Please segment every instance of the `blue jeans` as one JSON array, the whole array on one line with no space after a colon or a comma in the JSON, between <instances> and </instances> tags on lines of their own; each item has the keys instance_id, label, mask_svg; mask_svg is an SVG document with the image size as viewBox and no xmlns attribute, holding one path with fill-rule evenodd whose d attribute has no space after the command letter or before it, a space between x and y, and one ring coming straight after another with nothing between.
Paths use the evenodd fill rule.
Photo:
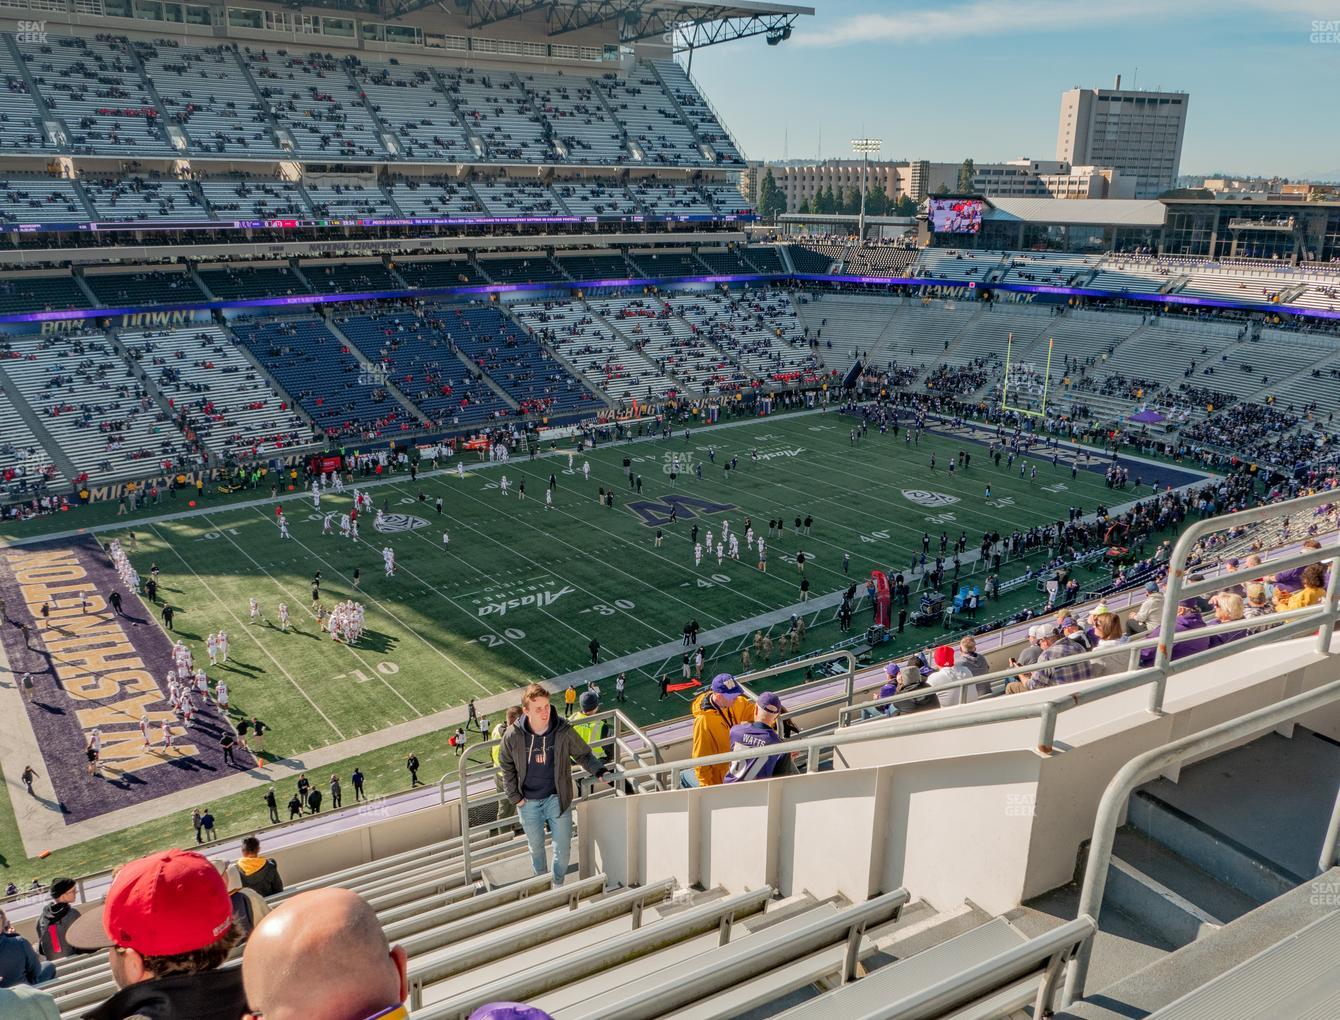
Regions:
<instances>
[{"instance_id":1,"label":"blue jeans","mask_svg":"<svg viewBox=\"0 0 1340 1020\"><path fill-rule=\"evenodd\" d=\"M560 812L558 795L554 794L542 800L527 800L517 811L531 851L533 869L536 875L544 875L547 869L545 845L545 824L549 824L554 846L552 876L554 885L559 887L563 884L569 863L573 826L571 806L567 812Z\"/></svg>"}]
</instances>

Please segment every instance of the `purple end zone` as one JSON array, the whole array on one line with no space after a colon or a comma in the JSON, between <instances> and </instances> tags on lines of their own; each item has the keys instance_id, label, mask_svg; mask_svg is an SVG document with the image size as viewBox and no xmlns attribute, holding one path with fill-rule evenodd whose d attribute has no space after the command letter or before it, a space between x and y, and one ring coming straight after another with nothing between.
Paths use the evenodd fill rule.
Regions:
<instances>
[{"instance_id":1,"label":"purple end zone","mask_svg":"<svg viewBox=\"0 0 1340 1020\"><path fill-rule=\"evenodd\" d=\"M237 765L225 764L219 740L227 725L212 704L201 705L189 729L174 717L166 698L166 674L172 667L172 643L147 605L124 587L107 555L91 536L0 550L0 588L6 619L0 623L0 636L16 683L29 671L35 687L25 709L43 761L28 763L48 774L68 825L216 779L256 764L249 752L236 751ZM86 750L93 727L100 728L103 744L99 778L88 776ZM160 722L172 719L175 749L164 750ZM138 724L144 711L149 713L151 745L146 751ZM113 590L121 593L122 615L117 615L107 601ZM50 599L51 613L44 621L40 607ZM87 613L81 607L81 592L90 600Z\"/></svg>"}]
</instances>

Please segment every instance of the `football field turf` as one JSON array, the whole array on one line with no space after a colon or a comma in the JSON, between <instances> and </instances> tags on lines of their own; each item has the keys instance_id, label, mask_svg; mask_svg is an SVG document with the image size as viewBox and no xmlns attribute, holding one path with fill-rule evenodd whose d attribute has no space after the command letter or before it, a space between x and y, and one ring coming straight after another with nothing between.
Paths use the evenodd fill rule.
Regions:
<instances>
[{"instance_id":1,"label":"football field turf","mask_svg":"<svg viewBox=\"0 0 1340 1020\"><path fill-rule=\"evenodd\" d=\"M601 662L632 655L625 710L638 723L683 715L694 690L660 701L656 678L665 671L678 680L682 626L695 618L706 632L735 625L730 639L707 642L704 675L741 669L739 651L756 617L774 613L774 637L800 596L799 550L816 599L867 579L873 567L905 572L929 531L934 559L942 529L952 544L965 531L970 556L986 530L1011 531L1066 517L1066 507L1122 504L1138 494L1105 487L1100 465L1072 477L1068 460L1039 462L1036 481L990 463L985 445L954 436L924 433L916 445L873 430L854 447L848 437L856 419L834 412L774 417L596 449L567 460L566 453L486 465L469 456L463 478L452 468L422 477L397 476L367 489L388 517L381 532L365 512L357 541L322 532L322 517L350 509L353 494L323 494L319 513L306 495L282 500L292 537L281 539L270 500L208 508L174 519L144 519L99 530L98 541L137 536L131 557L142 578L158 566L161 597L176 607L175 632L205 664L204 636L223 627L230 633L230 658L208 674L229 684L233 718L258 716L271 727L265 748L270 767L313 768L318 760L344 776L358 763L376 796L405 787L404 755L414 749L430 782L451 767L453 756L425 716L587 667L591 638L599 638ZM70 832L47 864L78 873L182 837L182 798L156 808L155 798L200 784L195 796L216 806L222 834L265 822L260 796L235 784L213 793L210 781L232 771L217 761L216 727L190 731L204 757L192 768L146 766L141 784L83 778L78 739L42 739L39 725L69 719L80 707L53 699L31 718L69 824L130 804L138 825L112 814L95 840ZM353 596L366 606L366 636L350 648L318 629L311 607L310 580L319 570L325 607ZM740 561L708 555L695 568L690 531L719 536L725 520L741 538ZM19 868L34 852L19 840L10 804L0 804L0 864ZM817 651L842 637L828 608L801 651ZM766 574L742 540L746 516L768 544ZM138 708L110 726L139 755ZM1141 465L1146 480L1191 481L1187 471ZM132 606L130 627L158 628L157 613ZM384 577L381 549L389 544L396 552L397 575ZM961 449L972 454L971 467L951 474L945 468ZM812 534L796 536L794 518L813 515ZM558 483L552 510L542 498L552 470ZM278 627L277 606L283 600L291 613L288 633ZM769 518L785 520L783 536L767 539ZM261 603L263 623L249 622L249 598ZM643 482L640 496L628 481L624 458ZM596 502L601 487L616 494L613 509ZM868 608L856 616L854 635L870 622ZM1001 573L1010 578L1025 568L1012 562ZM498 482L505 473L513 491L504 497ZM153 760L188 762L155 750ZM677 504L679 521L660 524Z\"/></svg>"},{"instance_id":2,"label":"football field turf","mask_svg":"<svg viewBox=\"0 0 1340 1020\"><path fill-rule=\"evenodd\" d=\"M877 566L903 572L929 530L934 557L941 529L954 541L965 530L971 552L988 528L1007 532L1065 516L1066 507L1126 499L1104 486L1101 474L1041 464L1036 482L989 464L984 446L925 434L917 445L872 432L854 448L849 442L850 418L830 414L769 420L633 445L608 446L582 455L511 462L377 486L370 491L396 531L378 532L363 514L358 541L322 532L322 515L352 506L352 493L286 504L292 538L280 539L272 509L229 510L139 529L135 564L143 576L157 563L165 596L178 608L176 627L202 661L204 635L222 627L231 634L232 661L216 674L230 678L234 708L272 723L274 750L295 753L590 665L589 642L598 638L602 661L678 640L690 618L708 630L792 605L801 599L795 553L804 550L812 597L844 587ZM351 596L367 606L367 636L350 648L318 632L310 606L310 580L318 570L326 606ZM714 551L695 568L690 532L695 523L718 542L724 520L741 538L740 560L718 561ZM634 716L655 702L657 670L680 666L659 656L628 678ZM768 570L763 573L742 540L746 516L768 543ZM663 545L655 546L656 522L668 514L667 496L703 501L681 503L677 523L660 525ZM974 453L971 467L951 475L944 467L960 448ZM275 606L286 600L293 620L289 634L278 630ZM380 550L395 549L397 575L385 577ZM261 602L265 624L248 623L248 599ZM811 535L795 535L794 518L814 516ZM627 482L624 457L643 481L641 496ZM558 483L552 510L542 498L552 470ZM784 537L766 538L769 518L785 520ZM600 488L615 490L613 509L597 504ZM682 460L678 479L669 478L671 457ZM502 474L512 483L507 497L498 488Z\"/></svg>"}]
</instances>

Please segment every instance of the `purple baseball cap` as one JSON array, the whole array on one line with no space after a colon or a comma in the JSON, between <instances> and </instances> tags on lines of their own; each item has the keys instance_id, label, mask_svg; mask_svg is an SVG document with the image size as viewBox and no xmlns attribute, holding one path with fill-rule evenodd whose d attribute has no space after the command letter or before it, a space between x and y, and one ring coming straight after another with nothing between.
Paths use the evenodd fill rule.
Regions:
<instances>
[{"instance_id":1,"label":"purple baseball cap","mask_svg":"<svg viewBox=\"0 0 1340 1020\"><path fill-rule=\"evenodd\" d=\"M779 713L785 711L778 695L773 692L764 692L759 697L757 703L760 706L769 711Z\"/></svg>"},{"instance_id":2,"label":"purple baseball cap","mask_svg":"<svg viewBox=\"0 0 1340 1020\"><path fill-rule=\"evenodd\" d=\"M890 662L885 665L884 669L886 676L891 679L897 677L901 671L900 665L894 662Z\"/></svg>"},{"instance_id":3,"label":"purple baseball cap","mask_svg":"<svg viewBox=\"0 0 1340 1020\"><path fill-rule=\"evenodd\" d=\"M733 698L741 695L741 689L734 677L727 673L720 673L712 680L711 689L714 693Z\"/></svg>"},{"instance_id":4,"label":"purple baseball cap","mask_svg":"<svg viewBox=\"0 0 1340 1020\"><path fill-rule=\"evenodd\" d=\"M538 1008L521 1003L513 1002L494 1002L481 1007L470 1014L469 1020L553 1020L550 1014Z\"/></svg>"}]
</instances>

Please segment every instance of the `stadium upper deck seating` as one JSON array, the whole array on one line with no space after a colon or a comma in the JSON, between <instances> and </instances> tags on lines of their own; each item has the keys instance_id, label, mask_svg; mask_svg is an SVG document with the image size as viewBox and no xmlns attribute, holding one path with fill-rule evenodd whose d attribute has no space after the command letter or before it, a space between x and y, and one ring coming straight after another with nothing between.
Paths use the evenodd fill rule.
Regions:
<instances>
[{"instance_id":1,"label":"stadium upper deck seating","mask_svg":"<svg viewBox=\"0 0 1340 1020\"><path fill-rule=\"evenodd\" d=\"M390 381L433 421L442 425L475 424L508 414L510 409L487 384L478 378L453 350L451 340L434 320L406 310L337 317L338 327L372 363L385 366Z\"/></svg>"},{"instance_id":2,"label":"stadium upper deck seating","mask_svg":"<svg viewBox=\"0 0 1340 1020\"><path fill-rule=\"evenodd\" d=\"M389 65L356 61L350 63L350 70L359 88L366 94L374 112L397 139L400 157L407 159L448 159L475 160L477 154L448 98L441 90L431 68L407 64Z\"/></svg>"},{"instance_id":3,"label":"stadium upper deck seating","mask_svg":"<svg viewBox=\"0 0 1340 1020\"><path fill-rule=\"evenodd\" d=\"M558 254L554 260L574 279L587 281L631 278L635 272L622 255L616 253L612 254L583 255L577 254Z\"/></svg>"},{"instance_id":4,"label":"stadium upper deck seating","mask_svg":"<svg viewBox=\"0 0 1340 1020\"><path fill-rule=\"evenodd\" d=\"M41 125L40 111L23 78L21 69L12 56L5 39L0 38L0 78L6 85L0 92L0 145L6 150L16 152L43 151L56 152L56 147L47 141Z\"/></svg>"},{"instance_id":5,"label":"stadium upper deck seating","mask_svg":"<svg viewBox=\"0 0 1340 1020\"><path fill-rule=\"evenodd\" d=\"M506 178L490 178L475 180L472 185L475 193L483 204L487 215L494 217L530 216L561 216L567 214L550 188L537 181Z\"/></svg>"},{"instance_id":6,"label":"stadium upper deck seating","mask_svg":"<svg viewBox=\"0 0 1340 1020\"><path fill-rule=\"evenodd\" d=\"M380 217L395 217L399 214L389 199L379 186L351 182L347 183L306 183L304 189L315 213L319 216L344 217L375 216Z\"/></svg>"},{"instance_id":7,"label":"stadium upper deck seating","mask_svg":"<svg viewBox=\"0 0 1340 1020\"><path fill-rule=\"evenodd\" d=\"M486 306L445 306L435 309L440 325L466 356L517 401L520 412L560 414L578 411L592 412L604 405L595 393L557 364L535 339L495 308Z\"/></svg>"},{"instance_id":8,"label":"stadium upper deck seating","mask_svg":"<svg viewBox=\"0 0 1340 1020\"><path fill-rule=\"evenodd\" d=\"M629 260L648 278L668 278L702 276L707 274L707 267L690 252L668 252L645 251L629 253Z\"/></svg>"},{"instance_id":9,"label":"stadium upper deck seating","mask_svg":"<svg viewBox=\"0 0 1340 1020\"><path fill-rule=\"evenodd\" d=\"M200 182L201 191L213 217L222 221L234 218L311 218L312 211L297 184L283 181L244 178L235 180L216 180Z\"/></svg>"},{"instance_id":10,"label":"stadium upper deck seating","mask_svg":"<svg viewBox=\"0 0 1340 1020\"><path fill-rule=\"evenodd\" d=\"M545 74L521 74L521 83L540 115L552 129L554 138L562 145L570 160L583 163L611 165L627 161L628 151L622 141L622 130L610 116L597 95L591 80L581 75Z\"/></svg>"},{"instance_id":11,"label":"stadium upper deck seating","mask_svg":"<svg viewBox=\"0 0 1340 1020\"><path fill-rule=\"evenodd\" d=\"M187 425L206 446L221 456L251 455L313 442L312 429L271 386L217 325L199 325L171 330L122 332L118 337L178 413L185 413Z\"/></svg>"},{"instance_id":12,"label":"stadium upper deck seating","mask_svg":"<svg viewBox=\"0 0 1340 1020\"><path fill-rule=\"evenodd\" d=\"M280 50L272 51L248 47L243 51L263 98L267 101L280 128L287 131L294 142L297 153L310 158L384 158L389 154L381 142L378 126L362 100L346 66L350 58L337 58L329 54L305 54Z\"/></svg>"},{"instance_id":13,"label":"stadium upper deck seating","mask_svg":"<svg viewBox=\"0 0 1340 1020\"><path fill-rule=\"evenodd\" d=\"M500 70L483 71L467 68L444 70L442 77L456 101L467 126L486 142L489 159L502 162L558 162L559 158L546 134L545 127L530 107L529 98L511 72Z\"/></svg>"},{"instance_id":14,"label":"stadium upper deck seating","mask_svg":"<svg viewBox=\"0 0 1340 1020\"><path fill-rule=\"evenodd\" d=\"M626 77L611 73L602 76L596 83L631 139L643 154L642 162L652 165L694 165L706 162L686 121L679 114L654 71L646 62L638 61Z\"/></svg>"},{"instance_id":15,"label":"stadium upper deck seating","mask_svg":"<svg viewBox=\"0 0 1340 1020\"><path fill-rule=\"evenodd\" d=\"M545 336L550 345L597 389L617 401L658 397L677 389L675 382L664 375L646 356L632 348L601 319L579 302L516 304L511 308L525 326Z\"/></svg>"},{"instance_id":16,"label":"stadium upper deck seating","mask_svg":"<svg viewBox=\"0 0 1340 1020\"><path fill-rule=\"evenodd\" d=\"M57 444L79 470L95 482L160 474L167 463L173 465L190 456L189 443L136 377L134 372L103 334L91 333L45 337L18 335L6 339L3 352L7 355L0 368L13 382Z\"/></svg>"},{"instance_id":17,"label":"stadium upper deck seating","mask_svg":"<svg viewBox=\"0 0 1340 1020\"><path fill-rule=\"evenodd\" d=\"M30 76L45 101L50 115L63 123L74 153L112 152L134 156L170 156L177 152L165 134L162 115L143 79L137 62L124 39L110 37L93 41L80 37L50 35L48 43L18 48Z\"/></svg>"},{"instance_id":18,"label":"stadium upper deck seating","mask_svg":"<svg viewBox=\"0 0 1340 1020\"><path fill-rule=\"evenodd\" d=\"M447 179L401 179L389 185L387 191L394 203L406 216L419 217L475 217L484 215L484 210L467 184Z\"/></svg>"},{"instance_id":19,"label":"stadium upper deck seating","mask_svg":"<svg viewBox=\"0 0 1340 1020\"><path fill-rule=\"evenodd\" d=\"M211 217L203 202L189 182L126 177L117 179L86 179L81 182L81 187L90 200L99 219L126 222L160 220L205 220Z\"/></svg>"},{"instance_id":20,"label":"stadium upper deck seating","mask_svg":"<svg viewBox=\"0 0 1340 1020\"><path fill-rule=\"evenodd\" d=\"M224 155L256 158L281 156L284 152L275 137L270 121L240 62L240 56L233 45L206 47L183 46L177 40L159 39L151 43L137 42L133 44L166 114L185 132L191 153L203 155Z\"/></svg>"},{"instance_id":21,"label":"stadium upper deck seating","mask_svg":"<svg viewBox=\"0 0 1340 1020\"><path fill-rule=\"evenodd\" d=\"M231 324L234 334L329 436L374 438L388 436L420 427L418 423L386 389L369 378L361 365L319 319L307 317L238 320Z\"/></svg>"},{"instance_id":22,"label":"stadium upper deck seating","mask_svg":"<svg viewBox=\"0 0 1340 1020\"><path fill-rule=\"evenodd\" d=\"M561 180L554 182L553 189L564 206L572 213L578 215L617 216L638 215L642 210L623 185L617 181L606 181Z\"/></svg>"},{"instance_id":23,"label":"stadium upper deck seating","mask_svg":"<svg viewBox=\"0 0 1340 1020\"><path fill-rule=\"evenodd\" d=\"M830 269L842 256L845 245L811 244L788 245L790 258L797 272L812 274L827 274Z\"/></svg>"},{"instance_id":24,"label":"stadium upper deck seating","mask_svg":"<svg viewBox=\"0 0 1340 1020\"><path fill-rule=\"evenodd\" d=\"M716 212L707 197L695 186L685 183L672 183L640 179L629 183L629 190L635 200L653 216L671 216L684 215L713 216Z\"/></svg>"},{"instance_id":25,"label":"stadium upper deck seating","mask_svg":"<svg viewBox=\"0 0 1340 1020\"><path fill-rule=\"evenodd\" d=\"M0 222L9 223L53 222L76 222L88 220L89 215L81 200L74 181L65 179L15 177L0 181Z\"/></svg>"},{"instance_id":26,"label":"stadium upper deck seating","mask_svg":"<svg viewBox=\"0 0 1340 1020\"><path fill-rule=\"evenodd\" d=\"M663 60L655 62L656 70L699 138L710 147L716 155L717 163L724 165L742 165L744 161L741 154L711 110L704 98L681 67L674 61Z\"/></svg>"}]
</instances>

